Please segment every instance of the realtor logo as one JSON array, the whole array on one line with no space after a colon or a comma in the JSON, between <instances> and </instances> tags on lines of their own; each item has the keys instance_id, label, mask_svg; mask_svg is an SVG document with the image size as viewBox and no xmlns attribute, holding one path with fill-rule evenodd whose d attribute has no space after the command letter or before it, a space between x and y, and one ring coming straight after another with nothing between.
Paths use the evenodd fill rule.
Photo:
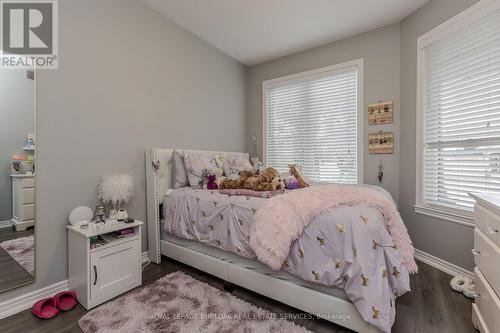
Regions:
<instances>
[{"instance_id":1,"label":"realtor logo","mask_svg":"<svg viewBox=\"0 0 500 333\"><path fill-rule=\"evenodd\" d=\"M56 0L29 0L25 1L11 0L0 0L1 8L1 39L0 50L2 50L0 68L25 68L29 67L42 68L57 68L57 6L58 4Z\"/></svg>"}]
</instances>

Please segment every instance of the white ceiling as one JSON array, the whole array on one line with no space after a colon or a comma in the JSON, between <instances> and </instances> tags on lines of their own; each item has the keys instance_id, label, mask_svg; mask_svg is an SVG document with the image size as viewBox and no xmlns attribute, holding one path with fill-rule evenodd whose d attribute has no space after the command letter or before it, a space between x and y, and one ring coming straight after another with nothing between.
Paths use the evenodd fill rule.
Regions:
<instances>
[{"instance_id":1,"label":"white ceiling","mask_svg":"<svg viewBox=\"0 0 500 333\"><path fill-rule=\"evenodd\" d=\"M398 22L427 2L429 0L200 0L141 0L145 3L169 19L246 65L252 65L338 40L387 25Z\"/></svg>"}]
</instances>

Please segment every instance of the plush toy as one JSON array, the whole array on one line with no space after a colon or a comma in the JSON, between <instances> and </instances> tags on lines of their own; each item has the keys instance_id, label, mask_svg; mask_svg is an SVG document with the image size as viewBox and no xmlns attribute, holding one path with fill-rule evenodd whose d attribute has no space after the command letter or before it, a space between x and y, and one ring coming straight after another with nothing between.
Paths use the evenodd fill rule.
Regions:
<instances>
[{"instance_id":1,"label":"plush toy","mask_svg":"<svg viewBox=\"0 0 500 333\"><path fill-rule=\"evenodd\" d=\"M259 175L249 171L241 171L238 178L233 180L231 179L223 179L220 185L220 189L250 189L256 191L272 191L284 189L284 185L280 176L278 172L274 168L270 167L263 170Z\"/></svg>"},{"instance_id":2,"label":"plush toy","mask_svg":"<svg viewBox=\"0 0 500 333\"><path fill-rule=\"evenodd\" d=\"M262 171L264 170L263 163L259 161L258 161L254 163L253 167L254 173L258 174Z\"/></svg>"},{"instance_id":3,"label":"plush toy","mask_svg":"<svg viewBox=\"0 0 500 333\"><path fill-rule=\"evenodd\" d=\"M298 181L294 176L287 172L286 172L282 174L281 173L281 178L282 178L285 184L285 188L289 190L292 190L300 188L300 185Z\"/></svg>"},{"instance_id":4,"label":"plush toy","mask_svg":"<svg viewBox=\"0 0 500 333\"><path fill-rule=\"evenodd\" d=\"M216 180L217 180L217 176L214 174L208 174L207 179L208 177L207 188L207 189L211 190L215 190L219 188L218 187Z\"/></svg>"},{"instance_id":5,"label":"plush toy","mask_svg":"<svg viewBox=\"0 0 500 333\"><path fill-rule=\"evenodd\" d=\"M474 298L476 294L475 289L475 285L473 279L469 277L462 275L458 275L454 277L453 277L451 281L450 282L450 287L455 291L463 293L466 297L470 298Z\"/></svg>"},{"instance_id":6,"label":"plush toy","mask_svg":"<svg viewBox=\"0 0 500 333\"><path fill-rule=\"evenodd\" d=\"M309 182L302 173L299 166L297 164L293 164L291 165L290 166L290 174L294 176L297 180L301 188L303 187L307 187L310 185Z\"/></svg>"}]
</instances>

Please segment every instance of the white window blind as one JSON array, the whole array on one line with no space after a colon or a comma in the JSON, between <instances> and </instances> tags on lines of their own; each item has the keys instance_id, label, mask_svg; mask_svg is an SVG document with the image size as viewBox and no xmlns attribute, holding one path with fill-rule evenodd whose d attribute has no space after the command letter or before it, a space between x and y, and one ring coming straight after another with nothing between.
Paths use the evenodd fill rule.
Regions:
<instances>
[{"instance_id":1,"label":"white window blind","mask_svg":"<svg viewBox=\"0 0 500 333\"><path fill-rule=\"evenodd\" d=\"M281 172L288 170L288 164L298 163L301 167L304 174L310 181L319 182L358 183L358 177L358 67L350 65L347 67L303 76L297 79L283 80L264 86L265 96L265 154L266 164L274 167Z\"/></svg>"},{"instance_id":2,"label":"white window blind","mask_svg":"<svg viewBox=\"0 0 500 333\"><path fill-rule=\"evenodd\" d=\"M426 46L423 55L424 83L423 90L424 124L423 183L423 200L427 204L472 211L474 202L467 192L490 193L500 193L500 11L498 10L447 36Z\"/></svg>"}]
</instances>

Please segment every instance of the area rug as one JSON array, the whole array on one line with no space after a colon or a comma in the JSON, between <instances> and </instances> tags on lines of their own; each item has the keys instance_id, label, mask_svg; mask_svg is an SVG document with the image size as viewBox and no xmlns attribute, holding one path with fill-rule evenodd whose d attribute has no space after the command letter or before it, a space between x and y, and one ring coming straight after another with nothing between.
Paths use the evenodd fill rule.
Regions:
<instances>
[{"instance_id":1,"label":"area rug","mask_svg":"<svg viewBox=\"0 0 500 333\"><path fill-rule=\"evenodd\" d=\"M299 333L311 332L304 328L281 318L279 314L273 313L250 304L224 291L219 290L195 279L181 272L173 272L145 287L124 295L116 300L94 309L82 317L78 323L84 333L141 332L178 332L183 333L202 332L206 333L225 332L252 332Z\"/></svg>"},{"instance_id":2,"label":"area rug","mask_svg":"<svg viewBox=\"0 0 500 333\"><path fill-rule=\"evenodd\" d=\"M0 245L3 249L31 275L34 276L34 236L22 237L2 242Z\"/></svg>"}]
</instances>

